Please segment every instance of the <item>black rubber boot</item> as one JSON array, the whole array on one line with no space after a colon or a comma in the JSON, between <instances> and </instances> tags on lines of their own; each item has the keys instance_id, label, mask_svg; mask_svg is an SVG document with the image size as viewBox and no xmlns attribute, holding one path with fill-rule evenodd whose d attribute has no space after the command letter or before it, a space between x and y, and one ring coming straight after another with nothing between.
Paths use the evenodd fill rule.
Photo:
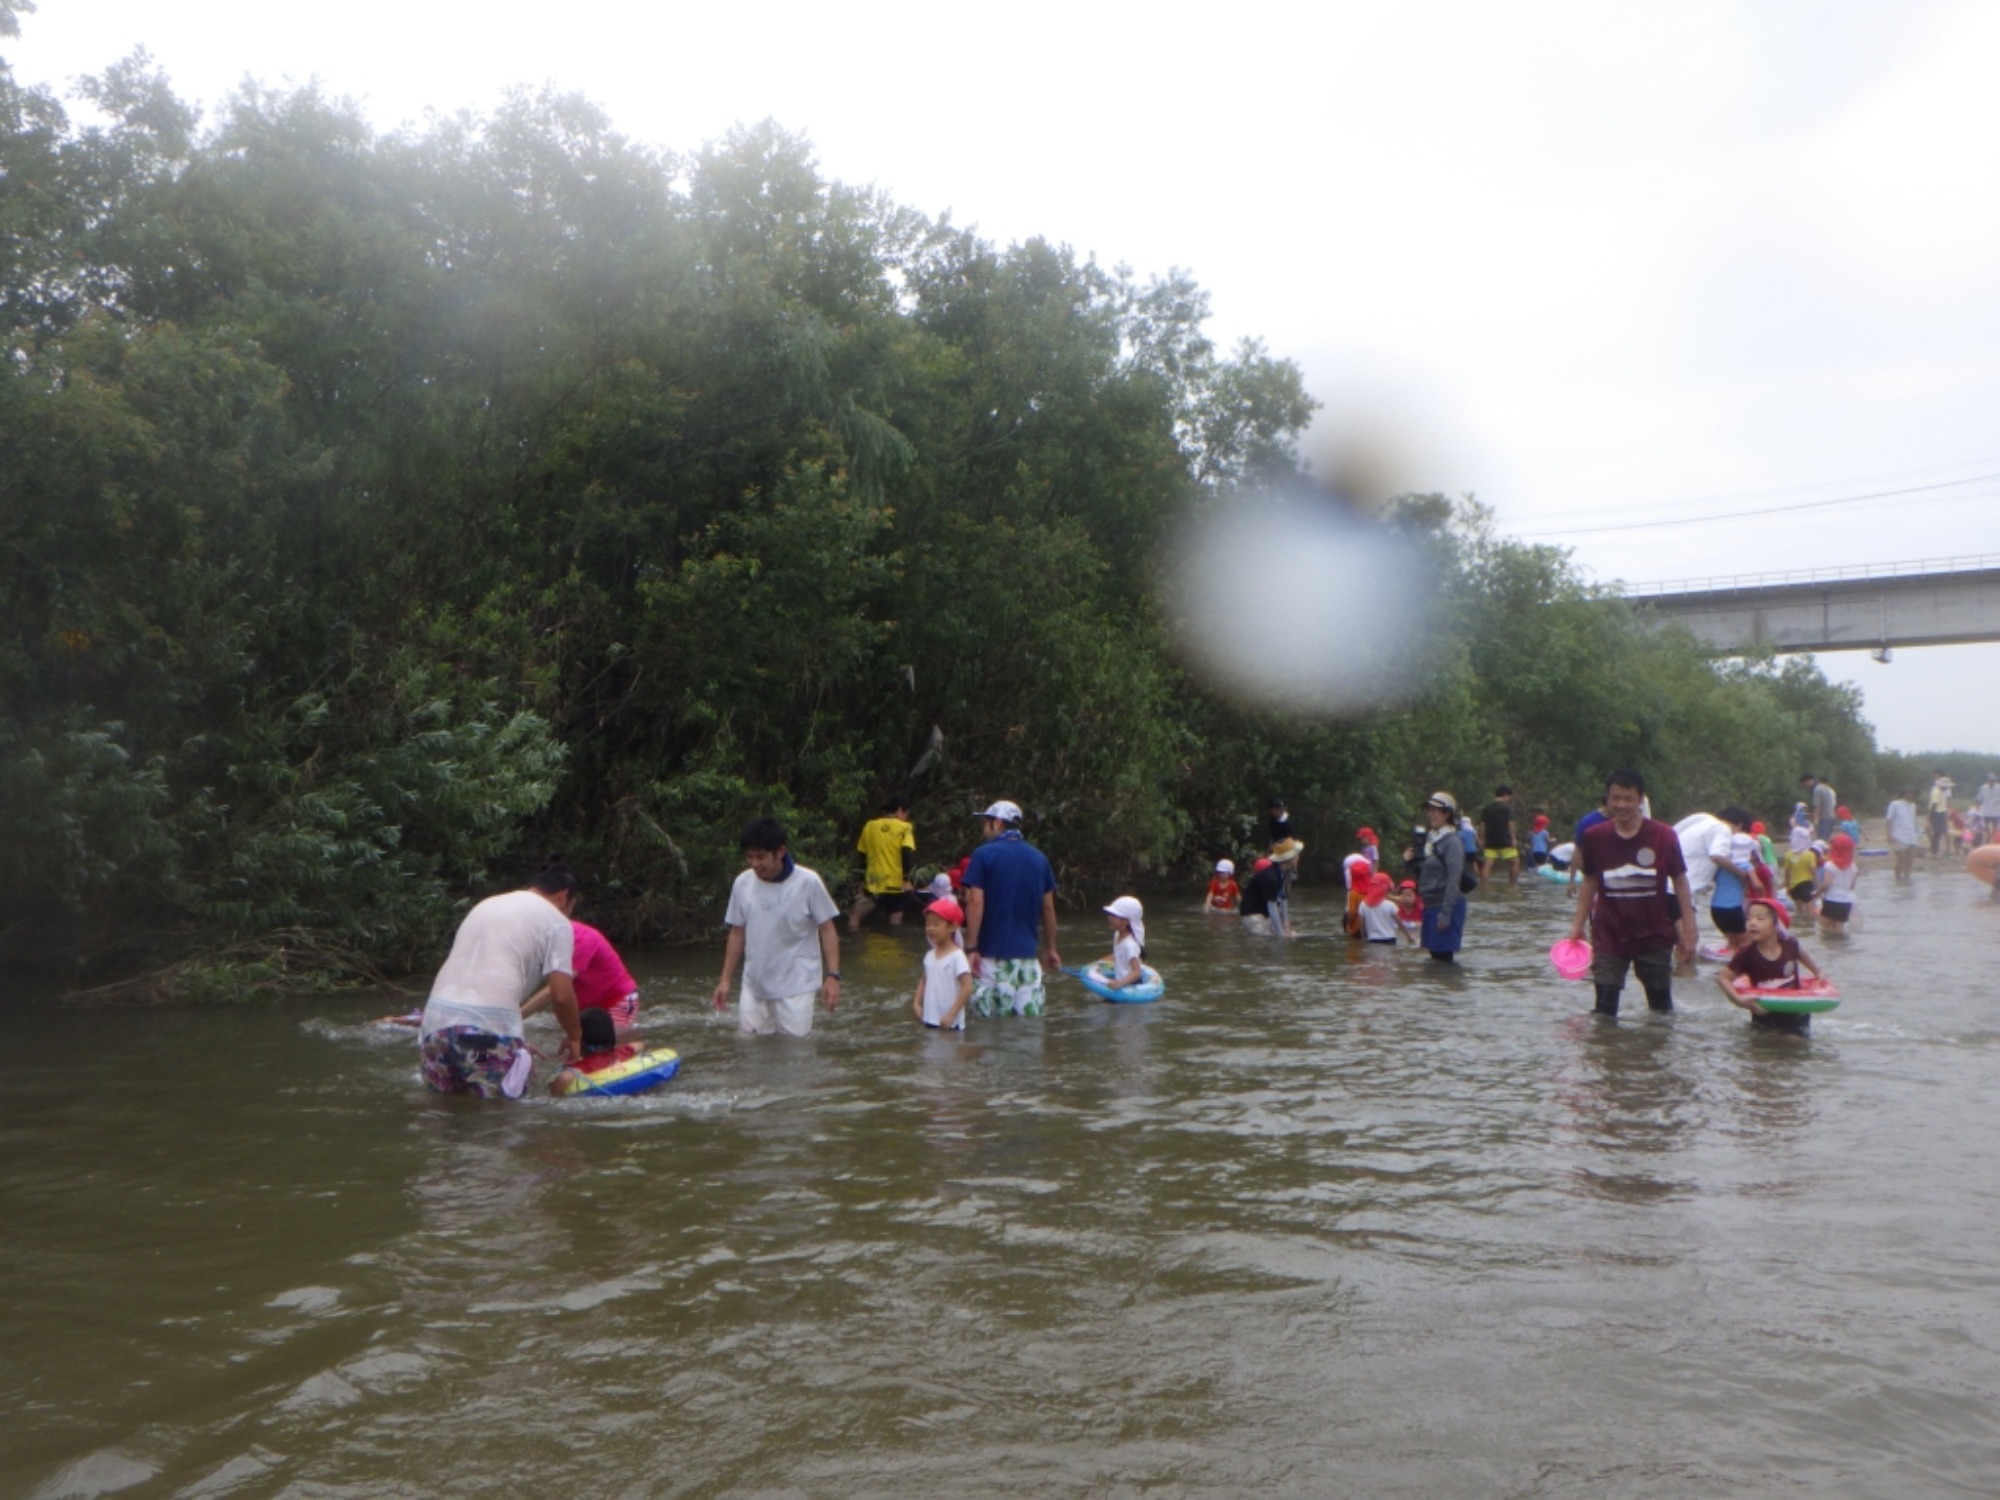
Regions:
<instances>
[{"instance_id":1,"label":"black rubber boot","mask_svg":"<svg viewBox=\"0 0 2000 1500\"><path fill-rule=\"evenodd\" d=\"M1619 1012L1621 988L1599 984L1595 986L1596 994L1595 1013L1615 1017Z\"/></svg>"},{"instance_id":2,"label":"black rubber boot","mask_svg":"<svg viewBox=\"0 0 2000 1500\"><path fill-rule=\"evenodd\" d=\"M1656 991L1650 989L1645 992L1649 1008L1655 1012L1670 1012L1675 1009L1670 988Z\"/></svg>"}]
</instances>

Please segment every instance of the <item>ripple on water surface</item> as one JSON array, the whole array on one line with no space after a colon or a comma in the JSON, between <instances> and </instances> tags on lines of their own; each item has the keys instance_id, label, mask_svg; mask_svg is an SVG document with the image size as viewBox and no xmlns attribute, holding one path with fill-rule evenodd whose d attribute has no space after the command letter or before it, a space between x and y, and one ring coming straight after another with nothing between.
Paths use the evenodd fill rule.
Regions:
<instances>
[{"instance_id":1,"label":"ripple on water surface","mask_svg":"<svg viewBox=\"0 0 2000 1500\"><path fill-rule=\"evenodd\" d=\"M1567 920L1561 890L1480 893L1456 970L1409 952L1350 949L1309 887L1290 946L1154 902L1150 957L1170 979L1158 1006L1102 1006L1058 979L1046 1018L926 1034L907 1019L920 938L876 929L847 944L848 1001L811 1039L744 1042L705 1009L714 955L640 955L645 1038L680 1050L684 1074L655 1095L493 1107L424 1096L409 1035L366 1024L387 1000L222 1012L16 1010L25 1038L4 1143L0 1396L10 1414L0 1492L34 1495L434 1495L463 1489L650 1494L1506 1495L1989 1494L2000 1490L2000 1274L1988 1248L1999 1186L1982 1155L1997 1044L1986 992L2000 921L1964 879L1924 870L1909 889L1871 889L1866 924L1825 957L1850 998L1805 1041L1754 1034L1703 978L1680 981L1677 1013L1600 1023L1542 957Z\"/></svg>"}]
</instances>

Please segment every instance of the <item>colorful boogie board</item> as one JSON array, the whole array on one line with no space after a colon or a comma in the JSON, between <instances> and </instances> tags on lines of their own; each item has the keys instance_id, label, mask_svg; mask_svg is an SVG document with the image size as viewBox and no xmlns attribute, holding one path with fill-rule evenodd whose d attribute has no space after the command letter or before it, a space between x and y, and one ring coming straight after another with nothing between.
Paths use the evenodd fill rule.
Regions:
<instances>
[{"instance_id":1,"label":"colorful boogie board","mask_svg":"<svg viewBox=\"0 0 2000 1500\"><path fill-rule=\"evenodd\" d=\"M640 1093L659 1086L675 1076L680 1066L678 1055L672 1048L659 1047L645 1049L626 1059L590 1074L559 1075L564 1085L559 1097L622 1096Z\"/></svg>"},{"instance_id":2,"label":"colorful boogie board","mask_svg":"<svg viewBox=\"0 0 2000 1500\"><path fill-rule=\"evenodd\" d=\"M1801 977L1796 986L1790 985L1768 988L1753 985L1746 976L1738 976L1732 983L1732 987L1740 997L1752 999L1766 1011L1783 1014L1817 1014L1834 1010L1841 1001L1838 989L1825 980Z\"/></svg>"},{"instance_id":3,"label":"colorful boogie board","mask_svg":"<svg viewBox=\"0 0 2000 1500\"><path fill-rule=\"evenodd\" d=\"M1104 1001L1115 1003L1144 1003L1158 1000L1164 994L1164 982L1158 972L1149 966L1141 965L1141 981L1121 988L1111 988L1109 982L1115 975L1109 960L1100 960L1084 969L1064 969Z\"/></svg>"}]
</instances>

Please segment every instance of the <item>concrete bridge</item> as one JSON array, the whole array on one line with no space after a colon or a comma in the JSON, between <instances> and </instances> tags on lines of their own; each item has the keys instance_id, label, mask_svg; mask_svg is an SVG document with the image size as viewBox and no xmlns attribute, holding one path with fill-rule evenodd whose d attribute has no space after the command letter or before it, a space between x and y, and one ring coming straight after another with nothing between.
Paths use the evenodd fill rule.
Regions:
<instances>
[{"instance_id":1,"label":"concrete bridge","mask_svg":"<svg viewBox=\"0 0 2000 1500\"><path fill-rule=\"evenodd\" d=\"M1626 597L1643 611L1685 623L1697 638L1725 654L1767 649L1780 653L1868 650L1885 662L1892 648L2000 641L2000 556L1990 556L1670 582L1633 588Z\"/></svg>"}]
</instances>

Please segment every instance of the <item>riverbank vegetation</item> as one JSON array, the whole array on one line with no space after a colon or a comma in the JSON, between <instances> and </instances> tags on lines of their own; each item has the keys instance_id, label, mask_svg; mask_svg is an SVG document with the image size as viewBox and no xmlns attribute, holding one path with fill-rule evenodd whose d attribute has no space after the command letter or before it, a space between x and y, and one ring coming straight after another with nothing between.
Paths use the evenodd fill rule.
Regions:
<instances>
[{"instance_id":1,"label":"riverbank vegetation","mask_svg":"<svg viewBox=\"0 0 2000 1500\"><path fill-rule=\"evenodd\" d=\"M628 940L697 935L716 923L746 818L774 813L841 887L856 825L890 792L911 793L926 862L963 853L984 799L1015 797L1073 892L1178 876L1241 844L1269 793L1285 794L1314 858L1332 864L1356 824L1398 829L1437 785L1475 805L1498 779L1565 819L1587 807L1606 767L1645 768L1664 812L1737 800L1780 813L1808 768L1873 806L1875 749L1855 696L1800 660L1718 664L1587 584L1559 550L1509 541L1470 502L1407 496L1376 519L1424 548L1436 592L1421 598L1354 597L1356 609L1442 622L1413 697L1339 724L1250 711L1187 677L1172 650L1156 554L1172 519L1303 482L1295 443L1315 410L1295 367L1253 342L1219 350L1205 334L1206 295L1182 272L1143 277L1039 240L1009 246L818 173L807 142L765 123L683 157L631 142L581 99L517 93L490 114L385 135L322 91L246 89L205 122L139 56L86 85L72 106L0 77L0 824L0 959L48 966L76 986L140 976L151 992L206 995L406 973L434 964L462 906L560 850L585 874L596 920ZM1274 557L1273 593L1346 581L1290 579Z\"/></svg>"}]
</instances>

